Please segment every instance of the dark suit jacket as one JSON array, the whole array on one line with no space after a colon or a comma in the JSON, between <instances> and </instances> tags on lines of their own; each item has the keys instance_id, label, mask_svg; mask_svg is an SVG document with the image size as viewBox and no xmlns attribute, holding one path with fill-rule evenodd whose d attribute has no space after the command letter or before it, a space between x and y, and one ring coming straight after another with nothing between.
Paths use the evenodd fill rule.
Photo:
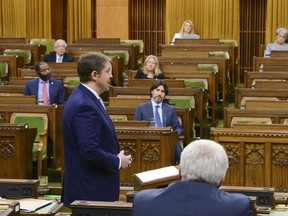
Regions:
<instances>
[{"instance_id":1,"label":"dark suit jacket","mask_svg":"<svg viewBox=\"0 0 288 216\"><path fill-rule=\"evenodd\" d=\"M204 183L189 181L183 182L182 180L171 184L167 187L162 189L144 190L136 193L136 195L133 200L132 216L157 216L161 215L170 216L240 216L250 216L249 199L246 195L228 193L221 190L214 186Z\"/></svg>"},{"instance_id":2,"label":"dark suit jacket","mask_svg":"<svg viewBox=\"0 0 288 216\"><path fill-rule=\"evenodd\" d=\"M54 79L50 79L49 84L49 104L65 104L65 90L63 85L61 81L59 80ZM39 84L38 86L39 80L39 78L34 78L36 79L28 80L24 89L24 95L35 95L36 97L38 96L38 92Z\"/></svg>"},{"instance_id":3,"label":"dark suit jacket","mask_svg":"<svg viewBox=\"0 0 288 216\"><path fill-rule=\"evenodd\" d=\"M183 131L183 127L181 125L179 121L175 110L174 107L166 103L162 103L162 114L163 126L165 127L172 126L173 130L177 130L178 134L178 136L182 135ZM141 104L137 107L136 112L135 110L134 120L145 121L149 121L149 119L154 118L152 103L153 102L149 101L148 102Z\"/></svg>"},{"instance_id":4,"label":"dark suit jacket","mask_svg":"<svg viewBox=\"0 0 288 216\"><path fill-rule=\"evenodd\" d=\"M64 205L69 206L72 201L77 200L110 201L114 201L118 200L120 187L119 172L119 157L116 155L120 152L120 147L115 130L114 126L108 114L94 94L81 84L71 94L64 109L62 122L62 126L64 145L64 159L65 163L64 178L64 191L63 195Z\"/></svg>"},{"instance_id":5,"label":"dark suit jacket","mask_svg":"<svg viewBox=\"0 0 288 216\"><path fill-rule=\"evenodd\" d=\"M134 78L137 79L150 79L152 78L148 78L146 74L144 74L143 70L138 70ZM163 73L160 73L157 77L155 74L154 79L163 79L165 78Z\"/></svg>"},{"instance_id":6,"label":"dark suit jacket","mask_svg":"<svg viewBox=\"0 0 288 216\"><path fill-rule=\"evenodd\" d=\"M43 59L44 62L56 62L56 56L57 56L55 52L47 54L46 54ZM65 53L64 54L62 61L63 62L73 62L74 60L75 59L71 56Z\"/></svg>"}]
</instances>

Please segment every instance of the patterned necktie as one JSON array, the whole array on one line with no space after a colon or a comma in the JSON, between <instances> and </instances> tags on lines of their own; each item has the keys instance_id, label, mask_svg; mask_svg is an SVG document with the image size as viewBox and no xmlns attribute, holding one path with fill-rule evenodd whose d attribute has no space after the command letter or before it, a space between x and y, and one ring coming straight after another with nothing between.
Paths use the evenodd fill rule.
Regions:
<instances>
[{"instance_id":1,"label":"patterned necktie","mask_svg":"<svg viewBox=\"0 0 288 216\"><path fill-rule=\"evenodd\" d=\"M62 61L62 57L58 57L57 62L57 63L61 63Z\"/></svg>"},{"instance_id":2,"label":"patterned necktie","mask_svg":"<svg viewBox=\"0 0 288 216\"><path fill-rule=\"evenodd\" d=\"M48 105L48 94L46 85L46 81L43 81L43 86L42 90L43 102L44 105Z\"/></svg>"},{"instance_id":3,"label":"patterned necktie","mask_svg":"<svg viewBox=\"0 0 288 216\"><path fill-rule=\"evenodd\" d=\"M158 110L160 106L158 105L156 105L155 108L156 108L155 111L155 115L157 127L162 127L161 119L159 113L159 111Z\"/></svg>"}]
</instances>

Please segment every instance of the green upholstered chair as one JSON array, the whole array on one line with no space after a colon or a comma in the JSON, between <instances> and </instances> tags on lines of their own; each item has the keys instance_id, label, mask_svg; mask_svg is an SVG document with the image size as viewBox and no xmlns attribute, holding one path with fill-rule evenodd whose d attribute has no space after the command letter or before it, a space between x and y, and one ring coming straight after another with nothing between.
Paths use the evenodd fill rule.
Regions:
<instances>
[{"instance_id":1,"label":"green upholstered chair","mask_svg":"<svg viewBox=\"0 0 288 216\"><path fill-rule=\"evenodd\" d=\"M171 97L167 98L168 99L168 103L172 105L176 108L195 108L195 101L193 97L186 96L180 97L182 96L173 97L169 96Z\"/></svg>"},{"instance_id":2,"label":"green upholstered chair","mask_svg":"<svg viewBox=\"0 0 288 216\"><path fill-rule=\"evenodd\" d=\"M138 68L141 68L143 64L144 52L144 44L143 40L121 40L120 43L123 44L134 45L138 47L139 47L139 54L137 62L138 64Z\"/></svg>"},{"instance_id":3,"label":"green upholstered chair","mask_svg":"<svg viewBox=\"0 0 288 216\"><path fill-rule=\"evenodd\" d=\"M9 67L7 62L0 62L0 83L3 83L5 80L6 82L6 80L8 76L8 69Z\"/></svg>"},{"instance_id":4,"label":"green upholstered chair","mask_svg":"<svg viewBox=\"0 0 288 216\"><path fill-rule=\"evenodd\" d=\"M37 162L37 175L40 176L43 174L45 175L47 171L47 149L48 127L48 118L46 114L38 113L13 113L10 119L10 123L18 124L19 123L24 123L28 124L29 128L37 128L37 134L34 142L32 151L33 153L33 162Z\"/></svg>"},{"instance_id":5,"label":"green upholstered chair","mask_svg":"<svg viewBox=\"0 0 288 216\"><path fill-rule=\"evenodd\" d=\"M31 52L30 50L16 49L5 49L4 51L4 55L14 55L19 56L24 58L24 63L26 64L30 64L31 62Z\"/></svg>"},{"instance_id":6,"label":"green upholstered chair","mask_svg":"<svg viewBox=\"0 0 288 216\"><path fill-rule=\"evenodd\" d=\"M66 77L65 82L66 84L67 82L67 86L71 86L75 87L79 85L80 81L78 77Z\"/></svg>"},{"instance_id":7,"label":"green upholstered chair","mask_svg":"<svg viewBox=\"0 0 288 216\"><path fill-rule=\"evenodd\" d=\"M46 51L45 54L47 54L51 52L54 52L54 46L55 40L53 39L38 39L34 38L30 40L30 44L38 44L42 45L46 47Z\"/></svg>"},{"instance_id":8,"label":"green upholstered chair","mask_svg":"<svg viewBox=\"0 0 288 216\"><path fill-rule=\"evenodd\" d=\"M235 47L238 47L238 43L237 40L235 40L231 39L233 40L225 39L221 40L223 39L219 40L221 46L222 45L231 46L231 45Z\"/></svg>"},{"instance_id":9,"label":"green upholstered chair","mask_svg":"<svg viewBox=\"0 0 288 216\"><path fill-rule=\"evenodd\" d=\"M211 72L212 71L216 73L218 72L218 65L216 64L198 64L197 67L197 71L199 71L203 72L207 71Z\"/></svg>"},{"instance_id":10,"label":"green upholstered chair","mask_svg":"<svg viewBox=\"0 0 288 216\"><path fill-rule=\"evenodd\" d=\"M208 84L206 79L186 79L184 80L185 86L185 88L197 88L208 89Z\"/></svg>"},{"instance_id":11,"label":"green upholstered chair","mask_svg":"<svg viewBox=\"0 0 288 216\"><path fill-rule=\"evenodd\" d=\"M129 63L129 52L126 50L103 50L103 54L104 54L110 57L118 56L124 60L124 65L128 65Z\"/></svg>"}]
</instances>

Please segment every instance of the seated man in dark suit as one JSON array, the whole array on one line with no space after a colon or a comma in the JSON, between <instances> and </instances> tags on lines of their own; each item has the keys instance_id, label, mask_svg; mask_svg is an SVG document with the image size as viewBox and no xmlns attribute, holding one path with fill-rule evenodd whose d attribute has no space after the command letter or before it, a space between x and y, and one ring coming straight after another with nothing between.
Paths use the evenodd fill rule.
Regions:
<instances>
[{"instance_id":1,"label":"seated man in dark suit","mask_svg":"<svg viewBox=\"0 0 288 216\"><path fill-rule=\"evenodd\" d=\"M50 69L47 63L43 62L38 62L35 66L35 70L37 75L39 77L31 80L28 80L24 89L24 95L34 95L38 98L37 99L39 105L44 105L59 104L57 105L65 104L65 91L63 83L59 80L53 79L51 77Z\"/></svg>"},{"instance_id":2,"label":"seated man in dark suit","mask_svg":"<svg viewBox=\"0 0 288 216\"><path fill-rule=\"evenodd\" d=\"M43 59L44 62L54 62L58 63L67 62L73 62L74 60L74 58L66 53L65 54L67 45L65 41L61 39L55 41L54 46L54 51L56 52L50 53L45 55Z\"/></svg>"},{"instance_id":3,"label":"seated man in dark suit","mask_svg":"<svg viewBox=\"0 0 288 216\"><path fill-rule=\"evenodd\" d=\"M174 107L166 103L162 103L168 93L168 87L165 82L161 80L156 80L150 88L150 94L151 100L143 104L140 104L137 108L134 116L134 120L143 121L148 121L155 118L157 127L167 127L172 126L173 130L177 130L179 136L183 134L183 128L180 123L175 110ZM175 156L176 164L179 163L182 149L179 139L176 144L176 149Z\"/></svg>"},{"instance_id":4,"label":"seated man in dark suit","mask_svg":"<svg viewBox=\"0 0 288 216\"><path fill-rule=\"evenodd\" d=\"M165 188L160 189L144 190L137 193L133 200L132 216L160 216L158 215L173 216L179 215L184 216L246 216L250 215L250 206L249 197L241 194L236 194L225 192L219 188L224 178L229 165L228 162L228 157L223 147L214 141L208 140L195 140L185 147L181 155L180 168L180 174L181 180L171 183Z\"/></svg>"}]
</instances>

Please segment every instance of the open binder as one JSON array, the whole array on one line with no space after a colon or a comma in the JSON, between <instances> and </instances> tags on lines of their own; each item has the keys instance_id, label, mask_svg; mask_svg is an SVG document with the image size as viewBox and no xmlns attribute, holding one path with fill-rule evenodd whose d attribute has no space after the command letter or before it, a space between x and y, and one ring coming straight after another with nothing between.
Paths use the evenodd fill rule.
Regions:
<instances>
[{"instance_id":1,"label":"open binder","mask_svg":"<svg viewBox=\"0 0 288 216\"><path fill-rule=\"evenodd\" d=\"M137 191L145 189L150 189L162 187L166 186L171 183L178 180L179 178L179 171L178 166L167 166L169 167L165 167L134 174L134 190Z\"/></svg>"}]
</instances>

